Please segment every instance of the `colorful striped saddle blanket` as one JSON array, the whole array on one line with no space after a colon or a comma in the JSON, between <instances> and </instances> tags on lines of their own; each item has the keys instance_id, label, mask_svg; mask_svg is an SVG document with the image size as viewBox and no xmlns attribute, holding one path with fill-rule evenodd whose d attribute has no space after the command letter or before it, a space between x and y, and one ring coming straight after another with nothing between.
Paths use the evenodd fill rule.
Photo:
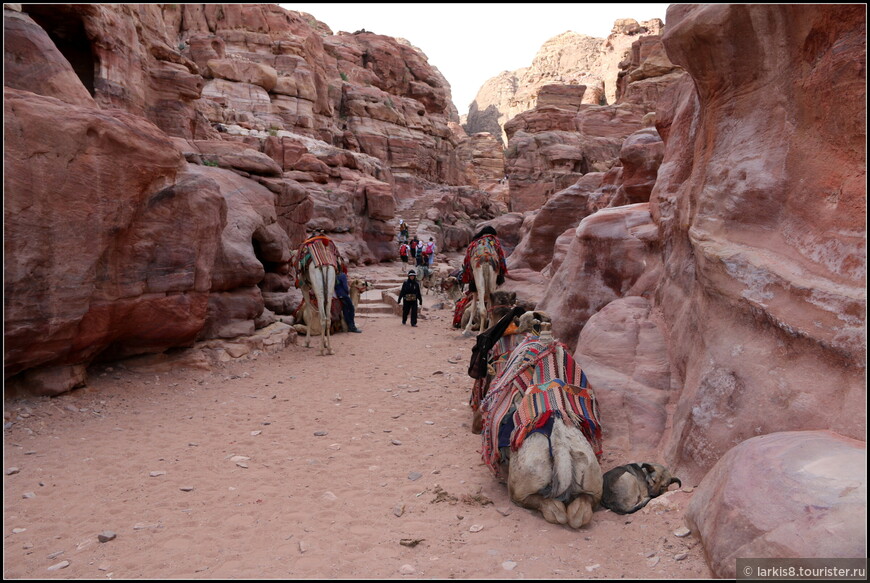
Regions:
<instances>
[{"instance_id":1,"label":"colorful striped saddle blanket","mask_svg":"<svg viewBox=\"0 0 870 583\"><path fill-rule=\"evenodd\" d=\"M464 284L472 281L472 267L478 267L487 262L498 266L499 274L506 275L508 271L506 264L505 255L501 245L497 237L492 235L485 235L471 242L467 248L463 264L462 280Z\"/></svg>"},{"instance_id":2,"label":"colorful striped saddle blanket","mask_svg":"<svg viewBox=\"0 0 870 583\"><path fill-rule=\"evenodd\" d=\"M599 458L602 453L601 430L596 400L585 374L573 358L565 345L557 341L544 345L537 336L527 335L507 358L501 373L492 383L480 406L484 414L482 458L496 476L500 476L501 447L509 447L515 452L532 431L546 431L548 435L554 417L560 417L563 421L580 429Z\"/></svg>"},{"instance_id":3,"label":"colorful striped saddle blanket","mask_svg":"<svg viewBox=\"0 0 870 583\"><path fill-rule=\"evenodd\" d=\"M326 236L319 235L310 238L306 240L301 244L297 253L294 267L297 275L296 280L296 287L299 287L300 278L306 277L308 265L313 261L316 266L331 265L337 269L347 273L347 269L334 242Z\"/></svg>"}]
</instances>

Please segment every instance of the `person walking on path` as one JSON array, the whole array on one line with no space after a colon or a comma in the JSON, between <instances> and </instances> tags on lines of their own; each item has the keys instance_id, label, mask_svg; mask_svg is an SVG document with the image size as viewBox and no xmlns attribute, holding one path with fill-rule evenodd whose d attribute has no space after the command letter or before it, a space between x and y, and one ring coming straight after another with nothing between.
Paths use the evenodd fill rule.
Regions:
<instances>
[{"instance_id":1,"label":"person walking on path","mask_svg":"<svg viewBox=\"0 0 870 583\"><path fill-rule=\"evenodd\" d=\"M343 315L348 328L349 332L360 333L363 332L357 328L355 324L355 309L350 294L350 290L347 275L340 271L336 278L335 291L336 295L341 302Z\"/></svg>"},{"instance_id":2,"label":"person walking on path","mask_svg":"<svg viewBox=\"0 0 870 583\"><path fill-rule=\"evenodd\" d=\"M420 286L416 279L416 271L412 269L408 273L408 279L404 282L400 291L399 298L403 302L402 317L402 325L406 325L409 313L410 315L412 328L417 326L418 303L422 306L422 296Z\"/></svg>"},{"instance_id":3,"label":"person walking on path","mask_svg":"<svg viewBox=\"0 0 870 583\"><path fill-rule=\"evenodd\" d=\"M399 247L399 253L401 260L404 264L408 264L408 258L410 250L409 246L406 242L402 242Z\"/></svg>"},{"instance_id":4,"label":"person walking on path","mask_svg":"<svg viewBox=\"0 0 870 583\"><path fill-rule=\"evenodd\" d=\"M400 219L399 232L399 241L403 243L407 243L409 236L409 227L407 223L402 219Z\"/></svg>"},{"instance_id":5,"label":"person walking on path","mask_svg":"<svg viewBox=\"0 0 870 583\"><path fill-rule=\"evenodd\" d=\"M433 237L430 237L424 248L423 254L426 260L427 268L431 269L433 264L436 247Z\"/></svg>"}]
</instances>

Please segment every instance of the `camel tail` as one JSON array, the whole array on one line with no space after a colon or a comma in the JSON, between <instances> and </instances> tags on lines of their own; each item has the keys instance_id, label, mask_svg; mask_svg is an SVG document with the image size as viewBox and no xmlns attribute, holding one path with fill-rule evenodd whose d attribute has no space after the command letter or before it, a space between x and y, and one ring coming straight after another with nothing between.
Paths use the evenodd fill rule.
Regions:
<instances>
[{"instance_id":1,"label":"camel tail","mask_svg":"<svg viewBox=\"0 0 870 583\"><path fill-rule=\"evenodd\" d=\"M574 488L574 462L571 441L565 430L565 427L561 419L555 419L550 437L550 444L553 458L551 480L548 497L565 501L569 499Z\"/></svg>"}]
</instances>

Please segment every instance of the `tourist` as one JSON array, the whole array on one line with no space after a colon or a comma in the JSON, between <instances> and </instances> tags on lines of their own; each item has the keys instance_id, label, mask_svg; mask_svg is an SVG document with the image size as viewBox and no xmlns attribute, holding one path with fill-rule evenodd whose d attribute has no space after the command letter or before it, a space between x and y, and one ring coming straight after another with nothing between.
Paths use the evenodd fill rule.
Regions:
<instances>
[{"instance_id":1,"label":"tourist","mask_svg":"<svg viewBox=\"0 0 870 583\"><path fill-rule=\"evenodd\" d=\"M402 324L406 325L409 313L411 318L411 327L417 327L418 303L422 306L422 296L420 286L416 279L416 271L412 269L408 271L408 278L403 284L399 296L400 301L403 302L402 317Z\"/></svg>"},{"instance_id":2,"label":"tourist","mask_svg":"<svg viewBox=\"0 0 870 583\"><path fill-rule=\"evenodd\" d=\"M424 248L423 253L426 260L426 263L430 270L431 270L433 264L436 247L433 237L430 237Z\"/></svg>"}]
</instances>

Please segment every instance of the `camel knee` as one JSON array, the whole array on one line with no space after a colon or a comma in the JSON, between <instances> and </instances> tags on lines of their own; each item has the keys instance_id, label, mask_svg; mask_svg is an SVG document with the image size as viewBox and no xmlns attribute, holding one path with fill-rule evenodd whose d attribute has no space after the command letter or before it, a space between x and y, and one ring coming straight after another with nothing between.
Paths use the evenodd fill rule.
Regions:
<instances>
[{"instance_id":1,"label":"camel knee","mask_svg":"<svg viewBox=\"0 0 870 583\"><path fill-rule=\"evenodd\" d=\"M591 495L586 494L582 494L569 503L566 509L568 520L568 524L573 528L577 529L589 523L592 520L594 501Z\"/></svg>"},{"instance_id":2,"label":"camel knee","mask_svg":"<svg viewBox=\"0 0 870 583\"><path fill-rule=\"evenodd\" d=\"M540 511L545 520L554 524L567 524L569 521L569 517L564 504L558 500L547 498L543 498L540 507Z\"/></svg>"}]
</instances>

